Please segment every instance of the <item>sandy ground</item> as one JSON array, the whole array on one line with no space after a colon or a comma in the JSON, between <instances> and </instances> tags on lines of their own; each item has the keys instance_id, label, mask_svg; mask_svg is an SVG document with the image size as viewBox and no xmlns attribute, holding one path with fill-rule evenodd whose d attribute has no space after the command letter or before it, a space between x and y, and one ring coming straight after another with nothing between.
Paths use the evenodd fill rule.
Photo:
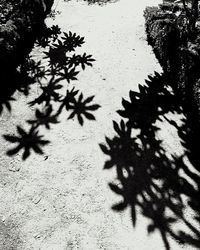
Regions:
<instances>
[{"instance_id":1,"label":"sandy ground","mask_svg":"<svg viewBox=\"0 0 200 250\"><path fill-rule=\"evenodd\" d=\"M111 206L119 199L108 187L108 182L116 177L113 171L102 171L106 158L98 144L104 142L105 136L114 136L112 120L120 121L120 117L116 112L121 106L122 97L126 98L130 89L137 90L139 83L143 84L146 77L156 71L161 72L160 67L147 43L144 28L143 9L149 5L155 5L160 1L150 0L142 0L138 1L124 0L102 6L94 5L88 6L86 2L76 1L65 2L61 0L56 8L62 13L57 16L55 21L48 20L48 24L57 24L65 31L70 30L84 36L86 42L80 50L92 54L96 61L93 67L81 72L76 85L86 96L95 95L95 102L102 106L95 114L97 121L86 121L82 128L75 119L69 121L62 115L60 123L52 127L50 131L45 131L45 137L52 142L45 148L45 153L42 157L33 153L26 161L22 161L20 153L12 158L5 155L6 151L10 144L1 139L0 150L1 157L0 166L0 249L40 250L68 250L72 249L95 250L101 249L112 250L156 250L165 249L159 233L156 232L149 237L146 231L147 220L140 215L136 228L133 228L129 209L121 213L116 213L111 210ZM33 117L33 112L27 105L28 100L23 96L17 94L18 100L13 107L12 115L5 111L1 119L0 129L2 134L15 133L17 125L25 126L25 121ZM169 149L178 143L174 138L173 133L168 131ZM170 242L173 249L183 249L175 242ZM35 56L39 56L40 51L35 51ZM186 249L194 249L190 247Z\"/></svg>"}]
</instances>

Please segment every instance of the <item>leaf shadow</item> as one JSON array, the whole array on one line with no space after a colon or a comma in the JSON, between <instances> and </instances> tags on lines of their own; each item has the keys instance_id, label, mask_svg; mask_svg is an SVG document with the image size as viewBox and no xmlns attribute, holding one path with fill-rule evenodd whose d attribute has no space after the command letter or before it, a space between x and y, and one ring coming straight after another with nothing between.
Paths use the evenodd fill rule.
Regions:
<instances>
[{"instance_id":1,"label":"leaf shadow","mask_svg":"<svg viewBox=\"0 0 200 250\"><path fill-rule=\"evenodd\" d=\"M199 131L199 126L191 116L192 111L188 112L187 108L175 94L169 83L167 75L161 75L155 72L153 78L151 75L144 86L139 85L139 92L129 91L130 100L122 100L123 109L117 112L123 118L119 124L113 120L113 127L116 135L112 138L105 137L107 142L100 144L100 148L109 159L105 162L104 169L115 169L117 175L117 179L109 184L111 190L122 198L121 202L113 205L112 209L115 211L124 211L127 207L131 207L131 214L133 226L136 227L139 214L145 217L150 221L147 227L148 234L159 231L166 249L170 249L170 242L172 238L179 243L199 248L200 246L200 216L199 212L200 204L199 200L200 188L200 177L198 159L198 150L195 143L197 143ZM181 142L186 150L184 155L178 155L174 151L170 156L162 141L157 135L160 128L157 124L158 121L165 121L169 124L177 129ZM172 118L168 118L168 113L185 115L180 126ZM185 161L186 157L194 167L192 169ZM187 217L188 211L191 211L191 217Z\"/></svg>"}]
</instances>

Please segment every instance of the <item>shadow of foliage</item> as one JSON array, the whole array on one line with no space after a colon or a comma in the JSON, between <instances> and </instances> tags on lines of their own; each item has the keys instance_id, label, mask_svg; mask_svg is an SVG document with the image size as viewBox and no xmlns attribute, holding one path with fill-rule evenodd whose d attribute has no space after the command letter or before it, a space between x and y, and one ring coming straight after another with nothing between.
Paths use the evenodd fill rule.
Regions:
<instances>
[{"instance_id":1,"label":"shadow of foliage","mask_svg":"<svg viewBox=\"0 0 200 250\"><path fill-rule=\"evenodd\" d=\"M101 6L105 5L109 3L114 3L120 0L82 0L88 3L88 5L97 4ZM64 2L68 2L72 0L64 0Z\"/></svg>"},{"instance_id":2,"label":"shadow of foliage","mask_svg":"<svg viewBox=\"0 0 200 250\"><path fill-rule=\"evenodd\" d=\"M85 0L83 1L87 1L89 5L93 4L104 5L110 3L114 3L118 1L119 0Z\"/></svg>"},{"instance_id":3,"label":"shadow of foliage","mask_svg":"<svg viewBox=\"0 0 200 250\"><path fill-rule=\"evenodd\" d=\"M196 143L199 138L199 126L192 116L192 109L189 113L174 93L168 82L168 77L155 72L154 76L149 76L149 78L144 86L139 85L139 92L129 91L130 100L122 100L123 109L117 112L123 118L119 124L114 121L113 126L116 135L112 138L106 137L106 144L100 144L101 150L110 158L105 162L104 169L116 168L117 180L109 184L111 190L122 198L122 201L112 206L113 211L122 211L130 206L133 226L136 226L139 213L150 221L146 231L150 234L156 231L159 231L166 249L170 249L170 240L171 238L182 244L188 244L194 247L200 248L200 216L199 212L200 204L199 198L200 190L200 183L199 162L198 158L199 150ZM160 129L158 125L158 121L164 121L177 129L181 141L185 149L184 155L177 156L175 152L169 155L161 139L158 139L157 133ZM182 123L179 126L176 121L168 117L169 113L183 115ZM185 157L190 160L190 164L186 164Z\"/></svg>"},{"instance_id":4,"label":"shadow of foliage","mask_svg":"<svg viewBox=\"0 0 200 250\"><path fill-rule=\"evenodd\" d=\"M22 149L24 149L24 152L22 158L24 161L30 155L30 151L31 149L37 153L39 154L43 154L41 147L49 143L49 141L47 140L42 140L42 137L44 136L39 136L38 134L38 130L36 130L36 127L32 126L29 132L27 132L22 128L18 126L17 125L17 129L19 136L16 136L4 135L4 138L8 141L12 143L18 143L18 145L14 148L8 151L7 150L7 155L11 156L17 153Z\"/></svg>"},{"instance_id":5,"label":"shadow of foliage","mask_svg":"<svg viewBox=\"0 0 200 250\"><path fill-rule=\"evenodd\" d=\"M52 10L51 10L47 17L52 19L55 20L57 16L61 14L61 11L56 10L56 8Z\"/></svg>"},{"instance_id":6,"label":"shadow of foliage","mask_svg":"<svg viewBox=\"0 0 200 250\"><path fill-rule=\"evenodd\" d=\"M14 100L13 95L16 91L20 92L27 96L29 95L33 84L37 84L39 93L35 99L29 102L30 106L35 107L35 118L25 122L30 128L27 133L24 128L17 126L17 131L19 135L3 135L4 139L11 143L18 143L16 147L6 152L8 156L12 156L24 149L22 156L23 161L28 158L32 150L36 153L43 154L42 146L48 145L49 141L43 139L43 135L39 135L41 126L50 129L52 125L59 123L59 116L65 108L65 111L70 112L68 120L76 116L80 125L83 126L84 119L95 120L95 116L91 113L98 109L100 105L92 103L94 96L88 97L84 99L83 93L78 94L80 91L74 87L70 87L71 82L78 79L78 75L81 70L85 70L87 66L92 66L94 60L91 55L74 53L77 47L81 47L84 43L84 37L81 37L75 33L69 32L61 32L60 28L56 25L49 28L43 26L36 42L36 46L43 48L43 56L41 60L35 60L29 55L24 62L15 69L11 70L2 76L2 81L7 89L0 92L0 113L2 113L6 107L11 113L11 104Z\"/></svg>"}]
</instances>

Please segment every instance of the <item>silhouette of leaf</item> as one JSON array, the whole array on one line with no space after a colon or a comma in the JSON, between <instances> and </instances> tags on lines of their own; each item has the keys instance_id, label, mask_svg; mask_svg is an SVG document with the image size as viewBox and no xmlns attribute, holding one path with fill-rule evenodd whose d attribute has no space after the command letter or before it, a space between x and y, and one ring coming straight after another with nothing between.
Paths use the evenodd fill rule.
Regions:
<instances>
[{"instance_id":1,"label":"silhouette of leaf","mask_svg":"<svg viewBox=\"0 0 200 250\"><path fill-rule=\"evenodd\" d=\"M18 137L7 135L2 136L8 141L12 143L18 142Z\"/></svg>"},{"instance_id":2,"label":"silhouette of leaf","mask_svg":"<svg viewBox=\"0 0 200 250\"><path fill-rule=\"evenodd\" d=\"M136 211L135 206L132 206L131 211L131 216L133 225L135 228L136 222Z\"/></svg>"},{"instance_id":3,"label":"silhouette of leaf","mask_svg":"<svg viewBox=\"0 0 200 250\"><path fill-rule=\"evenodd\" d=\"M84 122L82 116L79 114L77 114L77 117L80 125L82 126Z\"/></svg>"},{"instance_id":4,"label":"silhouette of leaf","mask_svg":"<svg viewBox=\"0 0 200 250\"><path fill-rule=\"evenodd\" d=\"M118 122L113 121L113 125L114 129L117 133L118 134L120 134L120 129L117 123Z\"/></svg>"},{"instance_id":5,"label":"silhouette of leaf","mask_svg":"<svg viewBox=\"0 0 200 250\"><path fill-rule=\"evenodd\" d=\"M130 90L129 92L129 96L132 103L133 101L134 103L135 99L138 99L140 96L141 95L137 92Z\"/></svg>"},{"instance_id":6,"label":"silhouette of leaf","mask_svg":"<svg viewBox=\"0 0 200 250\"><path fill-rule=\"evenodd\" d=\"M121 117L126 118L127 118L127 116L126 111L122 110L118 110L117 112Z\"/></svg>"},{"instance_id":7,"label":"silhouette of leaf","mask_svg":"<svg viewBox=\"0 0 200 250\"><path fill-rule=\"evenodd\" d=\"M120 212L121 211L122 211L127 208L127 203L123 202L120 203L112 206L112 210Z\"/></svg>"},{"instance_id":8,"label":"silhouette of leaf","mask_svg":"<svg viewBox=\"0 0 200 250\"><path fill-rule=\"evenodd\" d=\"M176 218L170 217L167 219L168 224L169 223L174 223L178 220Z\"/></svg>"},{"instance_id":9,"label":"silhouette of leaf","mask_svg":"<svg viewBox=\"0 0 200 250\"><path fill-rule=\"evenodd\" d=\"M125 131L125 124L123 120L122 119L120 123L121 127L121 129L124 133Z\"/></svg>"},{"instance_id":10,"label":"silhouette of leaf","mask_svg":"<svg viewBox=\"0 0 200 250\"><path fill-rule=\"evenodd\" d=\"M87 112L84 113L84 114L87 119L90 120L95 120L95 116L94 115Z\"/></svg>"},{"instance_id":11,"label":"silhouette of leaf","mask_svg":"<svg viewBox=\"0 0 200 250\"><path fill-rule=\"evenodd\" d=\"M114 166L113 165L112 161L108 160L110 161L106 161L104 167L104 169L110 169ZM103 150L102 149L102 151L103 151Z\"/></svg>"},{"instance_id":12,"label":"silhouette of leaf","mask_svg":"<svg viewBox=\"0 0 200 250\"><path fill-rule=\"evenodd\" d=\"M26 136L26 133L24 129L19 126L17 126L17 132L22 136Z\"/></svg>"},{"instance_id":13,"label":"silhouette of leaf","mask_svg":"<svg viewBox=\"0 0 200 250\"><path fill-rule=\"evenodd\" d=\"M115 193L119 195L122 195L123 194L123 190L118 187L117 185L110 183L109 182L109 186L111 190Z\"/></svg>"},{"instance_id":14,"label":"silhouette of leaf","mask_svg":"<svg viewBox=\"0 0 200 250\"><path fill-rule=\"evenodd\" d=\"M89 103L89 102L93 101L94 97L95 96L91 96L85 99L85 103Z\"/></svg>"},{"instance_id":15,"label":"silhouette of leaf","mask_svg":"<svg viewBox=\"0 0 200 250\"><path fill-rule=\"evenodd\" d=\"M73 111L68 118L69 119L73 119L75 115L75 113Z\"/></svg>"},{"instance_id":16,"label":"silhouette of leaf","mask_svg":"<svg viewBox=\"0 0 200 250\"><path fill-rule=\"evenodd\" d=\"M112 144L112 140L107 137L105 137L107 143L111 148Z\"/></svg>"},{"instance_id":17,"label":"silhouette of leaf","mask_svg":"<svg viewBox=\"0 0 200 250\"><path fill-rule=\"evenodd\" d=\"M95 105L90 105L88 108L87 106L87 110L94 111L100 108L101 106L97 104L93 104Z\"/></svg>"},{"instance_id":18,"label":"silhouette of leaf","mask_svg":"<svg viewBox=\"0 0 200 250\"><path fill-rule=\"evenodd\" d=\"M146 90L147 88L146 87L139 84L138 86L140 91L140 95L142 96L146 94L147 93Z\"/></svg>"},{"instance_id":19,"label":"silhouette of leaf","mask_svg":"<svg viewBox=\"0 0 200 250\"><path fill-rule=\"evenodd\" d=\"M101 144L99 144L100 147L103 152L103 153L108 154L109 154L109 150L108 149L105 145Z\"/></svg>"},{"instance_id":20,"label":"silhouette of leaf","mask_svg":"<svg viewBox=\"0 0 200 250\"><path fill-rule=\"evenodd\" d=\"M10 156L12 156L18 153L22 148L22 147L23 146L19 145L15 148L11 149L7 151L7 155Z\"/></svg>"},{"instance_id":21,"label":"silhouette of leaf","mask_svg":"<svg viewBox=\"0 0 200 250\"><path fill-rule=\"evenodd\" d=\"M129 109L130 107L130 103L123 98L122 100L122 104L125 109Z\"/></svg>"}]
</instances>

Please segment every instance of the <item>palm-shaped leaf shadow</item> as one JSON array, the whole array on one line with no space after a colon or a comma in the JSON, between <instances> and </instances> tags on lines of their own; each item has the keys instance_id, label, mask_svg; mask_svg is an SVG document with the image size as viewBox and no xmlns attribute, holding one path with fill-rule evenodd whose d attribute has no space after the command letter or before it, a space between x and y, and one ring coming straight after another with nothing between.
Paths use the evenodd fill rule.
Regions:
<instances>
[{"instance_id":1,"label":"palm-shaped leaf shadow","mask_svg":"<svg viewBox=\"0 0 200 250\"><path fill-rule=\"evenodd\" d=\"M73 68L64 67L63 69L63 73L62 70L59 74L60 77L61 75L61 80L67 80L68 83L70 83L70 81L75 80L77 80L77 77L76 76L78 75L79 71L75 71L76 69L75 67Z\"/></svg>"},{"instance_id":2,"label":"palm-shaped leaf shadow","mask_svg":"<svg viewBox=\"0 0 200 250\"><path fill-rule=\"evenodd\" d=\"M70 104L70 109L72 109L73 110L68 119L71 119L75 117L73 116L77 116L78 121L81 126L83 125L84 121L83 117L84 117L90 120L95 120L95 117L92 113L91 115L91 111L94 111L100 108L100 105L96 104L89 104L93 101L94 97L95 96L91 96L87 98L84 101L83 96L83 94L81 93L77 99L73 99L75 100Z\"/></svg>"},{"instance_id":3,"label":"palm-shaped leaf shadow","mask_svg":"<svg viewBox=\"0 0 200 250\"><path fill-rule=\"evenodd\" d=\"M67 32L63 32L64 36L60 37L63 39L64 43L64 44L66 47L66 51L69 52L74 51L76 47L81 47L85 42L83 37L81 37L75 33L73 35L72 32L66 33Z\"/></svg>"},{"instance_id":4,"label":"palm-shaped leaf shadow","mask_svg":"<svg viewBox=\"0 0 200 250\"><path fill-rule=\"evenodd\" d=\"M42 86L41 88L42 92L41 95L34 100L30 102L29 103L30 106L32 106L36 104L40 104L45 103L46 106L50 105L50 103L52 100L56 102L58 102L60 99L61 95L57 92L55 92L63 87L63 86L59 84L58 85L59 80L54 80L54 78L53 76L50 82L49 82L47 86Z\"/></svg>"},{"instance_id":5,"label":"palm-shaped leaf shadow","mask_svg":"<svg viewBox=\"0 0 200 250\"><path fill-rule=\"evenodd\" d=\"M14 148L7 151L7 155L10 156L17 154L20 150L23 150L24 151L22 157L23 160L25 160L29 157L31 150L38 154L43 154L41 147L46 145L50 142L47 140L42 140L43 136L39 135L39 132L33 125L27 133L23 128L22 128L19 126L17 126L17 131L19 135L18 136L8 135L4 135L4 138L9 142L13 143L17 143L18 145Z\"/></svg>"},{"instance_id":6,"label":"palm-shaped leaf shadow","mask_svg":"<svg viewBox=\"0 0 200 250\"><path fill-rule=\"evenodd\" d=\"M42 112L38 109L36 109L35 114L35 119L33 120L28 120L27 122L30 124L35 126L36 127L42 126L42 125L46 127L48 129L50 129L50 124L55 124L59 123L58 120L57 114L52 114L53 110L51 105L47 107L46 106L46 110Z\"/></svg>"},{"instance_id":7,"label":"palm-shaped leaf shadow","mask_svg":"<svg viewBox=\"0 0 200 250\"><path fill-rule=\"evenodd\" d=\"M58 116L62 111L64 107L66 107L64 108L68 111L71 108L72 104L76 101L75 97L76 97L79 91L80 90L75 90L75 87L74 87L70 90L67 89L65 97L61 100L61 104L57 114Z\"/></svg>"},{"instance_id":8,"label":"palm-shaped leaf shadow","mask_svg":"<svg viewBox=\"0 0 200 250\"><path fill-rule=\"evenodd\" d=\"M92 55L86 55L86 53L83 54L83 55L79 57L79 61L83 70L85 70L85 65L93 67L92 66L92 62L93 62L96 60L92 58Z\"/></svg>"}]
</instances>

